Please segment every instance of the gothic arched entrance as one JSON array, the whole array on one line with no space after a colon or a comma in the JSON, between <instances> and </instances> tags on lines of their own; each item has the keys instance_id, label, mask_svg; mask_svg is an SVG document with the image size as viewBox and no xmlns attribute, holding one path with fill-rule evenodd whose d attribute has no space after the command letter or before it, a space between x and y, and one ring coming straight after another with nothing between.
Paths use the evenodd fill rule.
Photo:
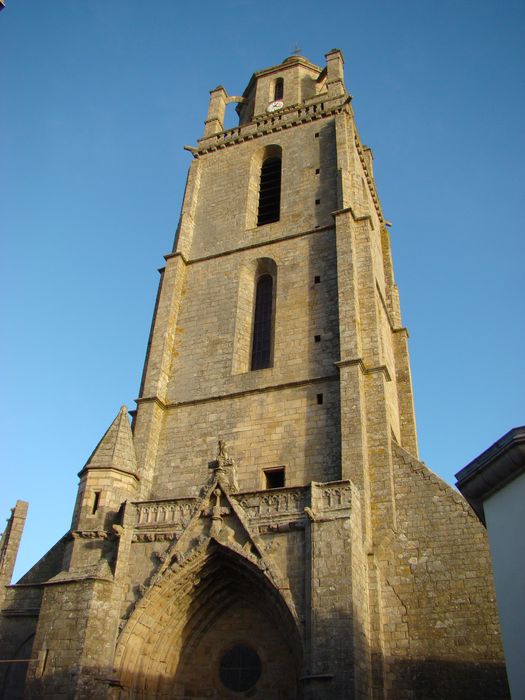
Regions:
<instances>
[{"instance_id":1,"label":"gothic arched entrance","mask_svg":"<svg viewBox=\"0 0 525 700\"><path fill-rule=\"evenodd\" d=\"M121 636L117 650L116 662L123 689L121 697L134 698L167 698L179 700L209 698L231 699L245 697L268 700L296 700L301 659L301 644L296 622L281 595L268 576L249 560L212 539L206 548L177 571L166 573L162 582L151 589L132 615Z\"/></svg>"}]
</instances>

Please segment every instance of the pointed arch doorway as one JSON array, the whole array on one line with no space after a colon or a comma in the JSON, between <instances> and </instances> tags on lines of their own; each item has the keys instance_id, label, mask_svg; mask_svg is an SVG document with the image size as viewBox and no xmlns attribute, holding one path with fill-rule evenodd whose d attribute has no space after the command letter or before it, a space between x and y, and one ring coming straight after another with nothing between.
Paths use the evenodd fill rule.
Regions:
<instances>
[{"instance_id":1,"label":"pointed arch doorway","mask_svg":"<svg viewBox=\"0 0 525 700\"><path fill-rule=\"evenodd\" d=\"M120 698L161 698L183 700L217 699L234 700L245 697L268 700L295 700L299 698L298 681L301 665L301 642L296 622L282 597L267 575L241 554L211 539L205 550L178 570L167 573L161 584L153 587L133 613L121 636L117 649L116 662L123 689Z\"/></svg>"}]
</instances>

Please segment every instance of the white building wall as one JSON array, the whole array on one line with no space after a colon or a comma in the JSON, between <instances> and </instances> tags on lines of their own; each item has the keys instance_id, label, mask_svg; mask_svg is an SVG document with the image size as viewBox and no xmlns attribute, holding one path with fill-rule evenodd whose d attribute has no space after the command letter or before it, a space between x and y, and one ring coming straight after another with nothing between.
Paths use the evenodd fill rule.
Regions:
<instances>
[{"instance_id":1,"label":"white building wall","mask_svg":"<svg viewBox=\"0 0 525 700\"><path fill-rule=\"evenodd\" d=\"M524 603L525 585L525 472L483 502L493 561L495 583L509 683L513 700L525 699L525 665L524 661L525 639L525 607Z\"/></svg>"}]
</instances>

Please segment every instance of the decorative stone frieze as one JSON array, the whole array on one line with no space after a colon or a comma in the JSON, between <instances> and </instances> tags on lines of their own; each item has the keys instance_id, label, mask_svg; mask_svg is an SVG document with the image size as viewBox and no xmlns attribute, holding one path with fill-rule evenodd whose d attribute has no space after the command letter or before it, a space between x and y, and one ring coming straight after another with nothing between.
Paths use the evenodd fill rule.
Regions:
<instances>
[{"instance_id":1,"label":"decorative stone frieze","mask_svg":"<svg viewBox=\"0 0 525 700\"><path fill-rule=\"evenodd\" d=\"M185 499L180 499L153 501L135 504L137 512L137 520L136 524L138 528L153 527L159 527L171 524L177 524L181 526L187 525L195 511L197 504L197 499Z\"/></svg>"},{"instance_id":2,"label":"decorative stone frieze","mask_svg":"<svg viewBox=\"0 0 525 700\"><path fill-rule=\"evenodd\" d=\"M302 515L306 501L307 487L301 488L284 488L272 492L264 491L239 494L234 497L247 515L252 521L259 521L267 519L272 519L276 516L288 518L292 516Z\"/></svg>"},{"instance_id":3,"label":"decorative stone frieze","mask_svg":"<svg viewBox=\"0 0 525 700\"><path fill-rule=\"evenodd\" d=\"M198 158L221 148L235 145L247 140L261 137L270 133L275 133L298 125L333 116L348 108L349 97L344 97L343 99L328 101L320 101L307 105L295 105L281 110L270 117L266 115L259 115L247 125L227 130L199 140L199 148L193 152L194 157Z\"/></svg>"},{"instance_id":4,"label":"decorative stone frieze","mask_svg":"<svg viewBox=\"0 0 525 700\"><path fill-rule=\"evenodd\" d=\"M74 539L100 539L105 540L110 536L110 532L103 530L75 530L71 532L71 537Z\"/></svg>"}]
</instances>

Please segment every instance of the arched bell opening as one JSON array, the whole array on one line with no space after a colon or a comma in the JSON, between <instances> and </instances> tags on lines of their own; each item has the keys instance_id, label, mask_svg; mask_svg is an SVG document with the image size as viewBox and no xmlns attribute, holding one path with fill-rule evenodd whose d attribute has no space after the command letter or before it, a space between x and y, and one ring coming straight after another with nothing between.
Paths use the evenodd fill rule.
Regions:
<instances>
[{"instance_id":1,"label":"arched bell opening","mask_svg":"<svg viewBox=\"0 0 525 700\"><path fill-rule=\"evenodd\" d=\"M250 229L282 220L281 201L281 190L284 185L285 170L284 153L282 147L277 144L270 144L257 150L251 157L248 181L248 190L246 204L246 228Z\"/></svg>"},{"instance_id":2,"label":"arched bell opening","mask_svg":"<svg viewBox=\"0 0 525 700\"><path fill-rule=\"evenodd\" d=\"M298 678L301 667L301 642L296 622L280 593L268 577L251 560L213 541L203 555L178 571L167 574L163 583L154 589L135 612L122 635L117 652L120 679L127 698L216 698L231 699L240 697L293 699L298 697Z\"/></svg>"}]
</instances>

